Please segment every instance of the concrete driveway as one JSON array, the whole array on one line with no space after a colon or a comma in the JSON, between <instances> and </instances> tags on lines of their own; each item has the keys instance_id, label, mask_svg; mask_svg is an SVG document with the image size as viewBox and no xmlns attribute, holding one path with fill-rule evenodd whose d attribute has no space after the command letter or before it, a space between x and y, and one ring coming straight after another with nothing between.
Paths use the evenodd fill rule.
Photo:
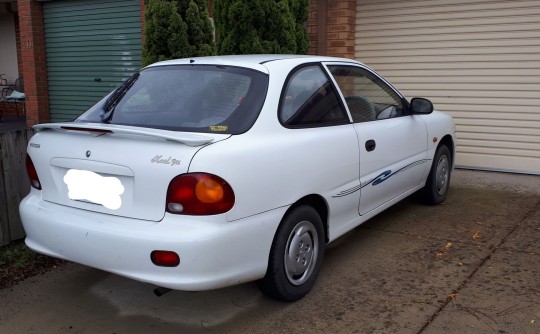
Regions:
<instances>
[{"instance_id":1,"label":"concrete driveway","mask_svg":"<svg viewBox=\"0 0 540 334\"><path fill-rule=\"evenodd\" d=\"M458 170L454 175L452 190L446 203L435 207L424 206L412 200L406 200L343 237L328 248L321 274L313 291L300 301L290 304L270 300L261 295L253 283L213 291L192 293L175 291L158 298L153 295L152 286L75 264L67 264L8 289L0 290L0 333L423 333L540 333L540 177L464 171Z\"/></svg>"}]
</instances>

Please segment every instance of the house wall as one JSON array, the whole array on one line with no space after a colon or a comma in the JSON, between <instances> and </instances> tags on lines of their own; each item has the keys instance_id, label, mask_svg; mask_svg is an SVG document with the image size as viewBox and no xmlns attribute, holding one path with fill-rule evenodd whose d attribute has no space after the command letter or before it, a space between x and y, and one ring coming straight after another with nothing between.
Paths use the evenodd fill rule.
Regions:
<instances>
[{"instance_id":1,"label":"house wall","mask_svg":"<svg viewBox=\"0 0 540 334\"><path fill-rule=\"evenodd\" d=\"M50 121L45 49L43 19L43 2L35 0L19 0L18 5L20 25L20 38L19 61L20 75L25 78L25 91L27 98L26 108L27 112L27 126ZM309 18L307 24L308 34L310 41L310 46L308 54L326 55L350 58L354 58L354 40L356 9L356 0L311 0L309 7ZM144 28L144 0L140 0L141 4L141 19Z\"/></svg>"},{"instance_id":2,"label":"house wall","mask_svg":"<svg viewBox=\"0 0 540 334\"><path fill-rule=\"evenodd\" d=\"M310 42L310 46L307 54L332 56L348 58L354 58L355 54L356 5L356 0L310 0L309 11L307 26L308 35Z\"/></svg>"},{"instance_id":3,"label":"house wall","mask_svg":"<svg viewBox=\"0 0 540 334\"><path fill-rule=\"evenodd\" d=\"M488 0L461 1L459 7L452 0L442 0L435 3L427 1L310 0L307 27L310 44L308 54L334 56L360 59L386 76L408 95L423 95L433 99L437 106L453 115L457 121L460 140L458 165L482 169L495 167L500 170L540 173L538 106L538 41L538 0L524 2L510 1L493 2ZM25 91L27 98L27 122L29 126L50 120L43 29L42 2L35 0L19 0L20 39L19 65L21 74L25 79ZM396 64L384 64L384 56L390 52ZM141 21L144 16L144 0L141 0ZM408 63L408 72L404 72L403 63ZM455 32L436 33L442 29ZM425 78L434 78L439 81L429 81ZM452 40L444 40L446 35ZM494 89L487 89L490 84Z\"/></svg>"},{"instance_id":4,"label":"house wall","mask_svg":"<svg viewBox=\"0 0 540 334\"><path fill-rule=\"evenodd\" d=\"M49 105L47 75L43 19L43 3L35 0L18 0L19 25L20 33L20 45L21 75L24 79L24 87L26 98L26 117L28 126L49 121Z\"/></svg>"}]
</instances>

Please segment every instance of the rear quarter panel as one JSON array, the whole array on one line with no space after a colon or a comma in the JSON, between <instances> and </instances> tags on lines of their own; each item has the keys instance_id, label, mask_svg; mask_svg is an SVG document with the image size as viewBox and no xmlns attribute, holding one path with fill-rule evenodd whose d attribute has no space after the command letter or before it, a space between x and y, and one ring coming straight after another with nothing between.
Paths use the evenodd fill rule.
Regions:
<instances>
[{"instance_id":1,"label":"rear quarter panel","mask_svg":"<svg viewBox=\"0 0 540 334\"><path fill-rule=\"evenodd\" d=\"M229 139L206 147L196 154L189 168L189 172L208 172L218 175L230 183L235 193L235 206L226 214L229 221L235 220L277 208L290 205L306 195L315 194L321 195L327 202L332 214L349 216L340 218L347 220L357 217L357 208L359 201L359 192L344 197L334 198L333 196L353 187L359 183L358 146L354 129L349 125L312 129L284 130L277 134L242 135L234 136Z\"/></svg>"},{"instance_id":2,"label":"rear quarter panel","mask_svg":"<svg viewBox=\"0 0 540 334\"><path fill-rule=\"evenodd\" d=\"M289 129L282 126L278 120L278 107L283 85L289 72L295 67L300 64L302 60L290 60L275 64L269 63L264 65L270 68L269 88L265 103L258 119L248 132L205 147L195 155L189 167L189 172L208 172L218 175L231 184L236 196L235 206L227 214L228 221L232 221L280 207L291 205L303 197L312 194L322 195L329 207L329 221L344 224L358 218L357 209L360 195L358 191L342 198L332 196L354 188L359 182L359 153L357 137L352 124L317 128Z\"/></svg>"}]
</instances>

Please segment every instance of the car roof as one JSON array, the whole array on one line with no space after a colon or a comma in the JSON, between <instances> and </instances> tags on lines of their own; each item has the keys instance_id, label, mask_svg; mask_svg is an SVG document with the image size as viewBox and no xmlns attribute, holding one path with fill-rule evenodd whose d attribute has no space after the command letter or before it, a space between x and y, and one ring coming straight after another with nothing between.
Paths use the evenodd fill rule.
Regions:
<instances>
[{"instance_id":1,"label":"car roof","mask_svg":"<svg viewBox=\"0 0 540 334\"><path fill-rule=\"evenodd\" d=\"M259 70L266 73L267 71L263 64L271 62L277 62L287 60L296 59L302 62L333 61L357 62L357 61L345 58L330 57L324 56L302 55L280 54L253 54L249 55L229 55L215 56L197 57L177 59L163 61L149 65L148 67L172 65L183 65L187 64L200 65L226 65L247 67Z\"/></svg>"}]
</instances>

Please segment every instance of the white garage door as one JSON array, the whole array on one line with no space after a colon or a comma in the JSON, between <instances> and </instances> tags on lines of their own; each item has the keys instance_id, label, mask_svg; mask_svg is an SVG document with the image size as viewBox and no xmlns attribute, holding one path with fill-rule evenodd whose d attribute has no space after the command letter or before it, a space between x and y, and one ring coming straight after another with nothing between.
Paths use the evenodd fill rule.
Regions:
<instances>
[{"instance_id":1,"label":"white garage door","mask_svg":"<svg viewBox=\"0 0 540 334\"><path fill-rule=\"evenodd\" d=\"M419 96L430 98L437 109L452 114L457 125L458 141L456 164L464 167L540 174L540 1L446 0L399 1L357 0L356 57L376 70L386 77L409 98Z\"/></svg>"}]
</instances>

